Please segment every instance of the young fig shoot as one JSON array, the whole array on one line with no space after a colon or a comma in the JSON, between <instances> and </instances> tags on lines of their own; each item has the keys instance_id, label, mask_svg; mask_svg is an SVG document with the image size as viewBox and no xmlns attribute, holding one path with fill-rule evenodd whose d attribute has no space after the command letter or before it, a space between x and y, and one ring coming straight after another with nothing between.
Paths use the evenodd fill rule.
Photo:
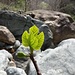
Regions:
<instances>
[{"instance_id":1,"label":"young fig shoot","mask_svg":"<svg viewBox=\"0 0 75 75\"><path fill-rule=\"evenodd\" d=\"M29 27L29 32L25 31L22 36L22 44L27 47L28 45L31 49L35 50L39 50L42 46L44 41L44 33L43 32L39 33L39 30L37 26L35 25L33 26L30 28Z\"/></svg>"},{"instance_id":2,"label":"young fig shoot","mask_svg":"<svg viewBox=\"0 0 75 75\"><path fill-rule=\"evenodd\" d=\"M20 52L18 53L18 57L23 57L21 58L26 57L30 57L30 58L32 61L35 67L37 74L38 75L42 75L40 72L35 60L33 56L33 51L36 50L40 50L44 42L44 33L43 32L39 32L39 28L35 25L34 25L28 29L30 30L28 31L24 31L24 33L22 35L22 44L26 47L30 47L30 51L29 55L24 54L26 53Z\"/></svg>"}]
</instances>

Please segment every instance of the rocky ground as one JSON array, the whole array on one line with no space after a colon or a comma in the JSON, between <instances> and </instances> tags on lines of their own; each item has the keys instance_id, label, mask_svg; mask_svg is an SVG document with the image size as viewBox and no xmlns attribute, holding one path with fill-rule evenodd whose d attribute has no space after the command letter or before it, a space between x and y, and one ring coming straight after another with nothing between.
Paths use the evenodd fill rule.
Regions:
<instances>
[{"instance_id":1,"label":"rocky ground","mask_svg":"<svg viewBox=\"0 0 75 75\"><path fill-rule=\"evenodd\" d=\"M19 51L23 51L25 53L29 53L29 48L24 47L21 43L21 37L23 32L28 29L35 24L39 28L40 32L43 31L45 35L45 40L43 45L40 51L38 52L34 52L35 56L35 58L42 74L43 75L74 75L75 73L75 69L74 71L75 65L74 67L75 63L75 48L74 50L75 44L75 24L73 20L70 15L64 13L53 11L38 10L34 11L27 12L27 13L23 15L24 14L18 14L15 12L4 10L0 10L0 54L1 58L0 65L0 75L37 75L34 67L32 63L29 58L19 58L18 59L17 54Z\"/></svg>"}]
</instances>

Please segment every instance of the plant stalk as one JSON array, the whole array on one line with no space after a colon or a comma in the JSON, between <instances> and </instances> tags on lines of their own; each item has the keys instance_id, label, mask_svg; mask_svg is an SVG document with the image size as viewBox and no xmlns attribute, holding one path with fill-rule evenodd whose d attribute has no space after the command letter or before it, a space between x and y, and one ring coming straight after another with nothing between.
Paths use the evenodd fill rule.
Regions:
<instances>
[{"instance_id":1,"label":"plant stalk","mask_svg":"<svg viewBox=\"0 0 75 75\"><path fill-rule=\"evenodd\" d=\"M37 74L38 75L42 75L40 72L40 71L35 60L32 53L31 55L30 53L30 58L32 61L35 67Z\"/></svg>"}]
</instances>

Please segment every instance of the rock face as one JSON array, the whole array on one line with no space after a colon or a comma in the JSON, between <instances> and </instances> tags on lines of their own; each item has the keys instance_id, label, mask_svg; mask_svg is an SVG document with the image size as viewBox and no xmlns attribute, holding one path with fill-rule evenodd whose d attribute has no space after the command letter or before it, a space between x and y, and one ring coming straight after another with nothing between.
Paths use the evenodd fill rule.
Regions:
<instances>
[{"instance_id":1,"label":"rock face","mask_svg":"<svg viewBox=\"0 0 75 75\"><path fill-rule=\"evenodd\" d=\"M40 10L36 10L28 12L25 14L31 14L29 15L33 17L34 14L34 18L38 19L44 22L46 23L44 24L47 24L52 31L53 33L53 43L56 45L61 41L65 39L71 38L75 38L75 24L72 23L74 22L70 15L63 13L54 11Z\"/></svg>"},{"instance_id":2,"label":"rock face","mask_svg":"<svg viewBox=\"0 0 75 75\"><path fill-rule=\"evenodd\" d=\"M4 26L0 26L0 41L8 44L14 44L16 40L15 39L14 35Z\"/></svg>"},{"instance_id":3,"label":"rock face","mask_svg":"<svg viewBox=\"0 0 75 75\"><path fill-rule=\"evenodd\" d=\"M44 51L35 57L35 58L37 61L38 66L42 74L43 75L74 75L75 73L75 39L68 39L63 41L58 45L59 46L53 49L48 49ZM34 67L32 63L30 65L30 72L29 70L28 75L37 75Z\"/></svg>"},{"instance_id":4,"label":"rock face","mask_svg":"<svg viewBox=\"0 0 75 75\"><path fill-rule=\"evenodd\" d=\"M42 49L44 50L50 46L51 46L52 42L51 40L53 39L53 35L51 31L47 25L44 25L44 23L42 21L34 19L27 15L23 16L25 15L17 14L17 13L5 10L0 10L0 23L2 26L6 26L14 35L16 38L17 39L21 41L21 37L23 32L26 30L27 30L32 26L35 24L36 26L37 24L37 28L38 26L41 32L43 30L45 34L45 38L46 36L45 40L44 45ZM47 47L46 45L47 43ZM41 29L42 29L42 30L41 31Z\"/></svg>"}]
</instances>

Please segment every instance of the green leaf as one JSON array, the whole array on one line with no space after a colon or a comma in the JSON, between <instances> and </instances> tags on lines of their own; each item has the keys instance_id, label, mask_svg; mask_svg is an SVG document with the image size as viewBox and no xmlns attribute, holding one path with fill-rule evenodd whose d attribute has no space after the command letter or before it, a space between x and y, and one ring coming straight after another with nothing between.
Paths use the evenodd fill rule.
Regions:
<instances>
[{"instance_id":1,"label":"green leaf","mask_svg":"<svg viewBox=\"0 0 75 75\"><path fill-rule=\"evenodd\" d=\"M44 42L44 33L42 32L37 36L38 40L38 45L36 46L36 50L39 50L42 46Z\"/></svg>"},{"instance_id":2,"label":"green leaf","mask_svg":"<svg viewBox=\"0 0 75 75\"><path fill-rule=\"evenodd\" d=\"M19 52L17 56L20 58L28 57L28 55L26 55L22 52Z\"/></svg>"},{"instance_id":3,"label":"green leaf","mask_svg":"<svg viewBox=\"0 0 75 75\"><path fill-rule=\"evenodd\" d=\"M32 32L35 36L36 35L40 32L39 31L38 27L34 25L35 26L33 26L29 29L29 33L31 33L32 35Z\"/></svg>"},{"instance_id":4,"label":"green leaf","mask_svg":"<svg viewBox=\"0 0 75 75\"><path fill-rule=\"evenodd\" d=\"M38 40L34 34L32 32L29 37L29 43L32 48L35 49L38 44Z\"/></svg>"},{"instance_id":5,"label":"green leaf","mask_svg":"<svg viewBox=\"0 0 75 75\"><path fill-rule=\"evenodd\" d=\"M44 33L42 32L39 34L38 35L39 31L38 27L34 25L34 27L33 25L30 29L29 27L29 34L26 30L23 34L22 37L22 44L25 46L29 46L31 50L32 53L33 51L34 50L38 50L42 47L44 40Z\"/></svg>"},{"instance_id":6,"label":"green leaf","mask_svg":"<svg viewBox=\"0 0 75 75\"><path fill-rule=\"evenodd\" d=\"M28 41L29 35L27 31L25 31L22 36L22 44L25 46L29 46L29 39Z\"/></svg>"}]
</instances>

